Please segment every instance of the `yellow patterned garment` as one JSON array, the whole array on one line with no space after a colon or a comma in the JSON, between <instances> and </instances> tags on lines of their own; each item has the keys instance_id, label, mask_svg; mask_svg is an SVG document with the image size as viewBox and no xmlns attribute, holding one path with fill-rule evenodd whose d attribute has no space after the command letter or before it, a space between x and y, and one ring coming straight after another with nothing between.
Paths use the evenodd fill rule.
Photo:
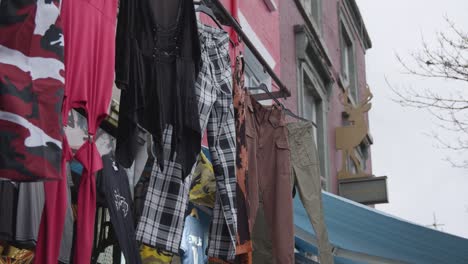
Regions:
<instances>
[{"instance_id":1,"label":"yellow patterned garment","mask_svg":"<svg viewBox=\"0 0 468 264\"><path fill-rule=\"evenodd\" d=\"M142 260L142 264L169 264L171 263L173 254L171 253L144 245L140 246L140 255Z\"/></svg>"},{"instance_id":2,"label":"yellow patterned garment","mask_svg":"<svg viewBox=\"0 0 468 264\"><path fill-rule=\"evenodd\" d=\"M205 206L212 208L214 207L216 191L216 183L212 164L203 152L201 152L198 160L196 169L195 169L190 190L189 197L190 201L195 204Z\"/></svg>"},{"instance_id":3,"label":"yellow patterned garment","mask_svg":"<svg viewBox=\"0 0 468 264\"><path fill-rule=\"evenodd\" d=\"M4 249L5 251L9 251L7 255L3 257L0 257L0 264L31 264L33 261L34 256L34 252L29 250L24 249L20 249L13 246L9 246L9 247Z\"/></svg>"}]
</instances>

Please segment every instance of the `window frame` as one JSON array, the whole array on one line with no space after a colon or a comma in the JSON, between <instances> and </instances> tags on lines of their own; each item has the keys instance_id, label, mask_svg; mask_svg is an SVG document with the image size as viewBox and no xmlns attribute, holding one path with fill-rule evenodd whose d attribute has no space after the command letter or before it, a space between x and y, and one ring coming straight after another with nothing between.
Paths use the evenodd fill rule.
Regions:
<instances>
[{"instance_id":1,"label":"window frame","mask_svg":"<svg viewBox=\"0 0 468 264\"><path fill-rule=\"evenodd\" d=\"M321 36L322 32L322 16L323 14L322 10L323 6L322 0L298 0L308 18L311 22L316 32L318 32Z\"/></svg>"},{"instance_id":2,"label":"window frame","mask_svg":"<svg viewBox=\"0 0 468 264\"><path fill-rule=\"evenodd\" d=\"M331 186L330 171L329 167L330 163L329 156L328 132L327 134L328 122L327 116L328 110L328 93L324 83L320 80L320 76L315 69L310 65L314 65L308 60L298 62L298 87L297 94L298 102L297 106L299 115L307 118L304 112L305 111L306 89L311 91L315 107L315 114L317 127L313 129L315 134L314 135L315 143L319 158L321 176L325 178L326 183L324 189L328 190ZM306 78L310 80L311 84L310 87L306 87Z\"/></svg>"},{"instance_id":3,"label":"window frame","mask_svg":"<svg viewBox=\"0 0 468 264\"><path fill-rule=\"evenodd\" d=\"M353 149L353 150L356 157L359 160L361 169L362 171L366 171L367 169L367 162L368 158L367 155L364 154L362 149L361 146L359 146ZM354 164L353 160L349 157L348 158L348 171L351 173L355 174L357 173L357 169Z\"/></svg>"},{"instance_id":4,"label":"window frame","mask_svg":"<svg viewBox=\"0 0 468 264\"><path fill-rule=\"evenodd\" d=\"M322 26L321 28L322 14L322 0L309 0L310 2L310 12L311 20L316 23L315 24L319 30L320 33L322 28ZM314 9L315 7L315 11Z\"/></svg>"},{"instance_id":5,"label":"window frame","mask_svg":"<svg viewBox=\"0 0 468 264\"><path fill-rule=\"evenodd\" d=\"M352 32L349 26L348 20L340 13L339 31L340 55L340 62L341 66L340 71L340 80L343 86L343 89L349 89L351 98L354 103L359 103L359 94L358 81L357 70L356 51L356 47ZM345 69L347 74L344 73Z\"/></svg>"},{"instance_id":6,"label":"window frame","mask_svg":"<svg viewBox=\"0 0 468 264\"><path fill-rule=\"evenodd\" d=\"M251 51L245 46L244 54L245 68L244 72L245 84L246 87L250 87L254 85L259 85L263 83L267 86L269 91L272 91L272 79L270 75L264 70L261 64L255 57ZM263 93L261 90L253 90L249 92L252 94ZM264 101L260 102L263 104ZM270 101L269 99L265 101Z\"/></svg>"}]
</instances>

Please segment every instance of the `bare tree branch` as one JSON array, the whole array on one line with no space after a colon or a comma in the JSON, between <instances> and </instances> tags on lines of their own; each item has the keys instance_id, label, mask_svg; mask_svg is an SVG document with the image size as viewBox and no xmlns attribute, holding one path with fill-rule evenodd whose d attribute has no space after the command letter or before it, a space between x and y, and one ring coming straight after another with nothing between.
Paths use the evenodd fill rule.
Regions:
<instances>
[{"instance_id":1,"label":"bare tree branch","mask_svg":"<svg viewBox=\"0 0 468 264\"><path fill-rule=\"evenodd\" d=\"M453 138L441 137L436 134L431 135L441 148L451 150L458 153L463 152L468 152L468 32L463 31L456 26L449 18L445 17L449 29L444 32L440 32L436 33L437 41L435 45L431 45L422 37L422 46L419 52L411 53L411 61L404 61L400 55L396 53L396 58L403 68L406 74L428 78L441 79L455 82L459 84L457 90L452 91L448 91L446 87L439 87L435 89L429 89L422 87L401 89L403 88L396 88L386 79L387 84L390 88L395 96L393 101L398 103L404 107L410 107L429 111L435 119L438 126L443 129L455 135ZM464 159L460 162L447 157L447 161L455 167L468 168L468 159Z\"/></svg>"}]
</instances>

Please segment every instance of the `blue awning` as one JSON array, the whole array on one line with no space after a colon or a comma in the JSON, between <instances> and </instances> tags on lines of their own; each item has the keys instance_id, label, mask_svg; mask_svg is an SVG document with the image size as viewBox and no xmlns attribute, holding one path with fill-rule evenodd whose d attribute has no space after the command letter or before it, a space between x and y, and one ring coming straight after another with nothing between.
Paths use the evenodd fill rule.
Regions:
<instances>
[{"instance_id":1,"label":"blue awning","mask_svg":"<svg viewBox=\"0 0 468 264\"><path fill-rule=\"evenodd\" d=\"M334 252L336 263L350 264L367 262L380 263L468 263L468 240L419 225L411 223L368 207L323 191L322 195L324 207L325 219L331 243L335 247ZM296 246L300 249L314 253L317 252L314 232L301 201L297 195L294 201L294 220L296 227Z\"/></svg>"}]
</instances>

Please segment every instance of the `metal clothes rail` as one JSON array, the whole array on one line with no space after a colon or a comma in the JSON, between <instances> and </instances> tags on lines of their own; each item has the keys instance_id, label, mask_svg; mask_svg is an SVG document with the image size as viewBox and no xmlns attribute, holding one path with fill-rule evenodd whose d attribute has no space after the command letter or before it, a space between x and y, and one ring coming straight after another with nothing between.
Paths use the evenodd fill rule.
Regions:
<instances>
[{"instance_id":1,"label":"metal clothes rail","mask_svg":"<svg viewBox=\"0 0 468 264\"><path fill-rule=\"evenodd\" d=\"M253 54L257 60L261 63L265 70L279 87L279 91L275 91L270 93L276 98L285 98L291 96L291 94L289 90L283 83L266 61L247 36L238 22L225 8L222 3L218 0L202 0L206 5L212 9L215 14L222 24L232 27L240 37L242 41L249 49ZM255 97L258 100L267 100L272 98L267 94L263 93L261 94L256 94Z\"/></svg>"}]
</instances>

